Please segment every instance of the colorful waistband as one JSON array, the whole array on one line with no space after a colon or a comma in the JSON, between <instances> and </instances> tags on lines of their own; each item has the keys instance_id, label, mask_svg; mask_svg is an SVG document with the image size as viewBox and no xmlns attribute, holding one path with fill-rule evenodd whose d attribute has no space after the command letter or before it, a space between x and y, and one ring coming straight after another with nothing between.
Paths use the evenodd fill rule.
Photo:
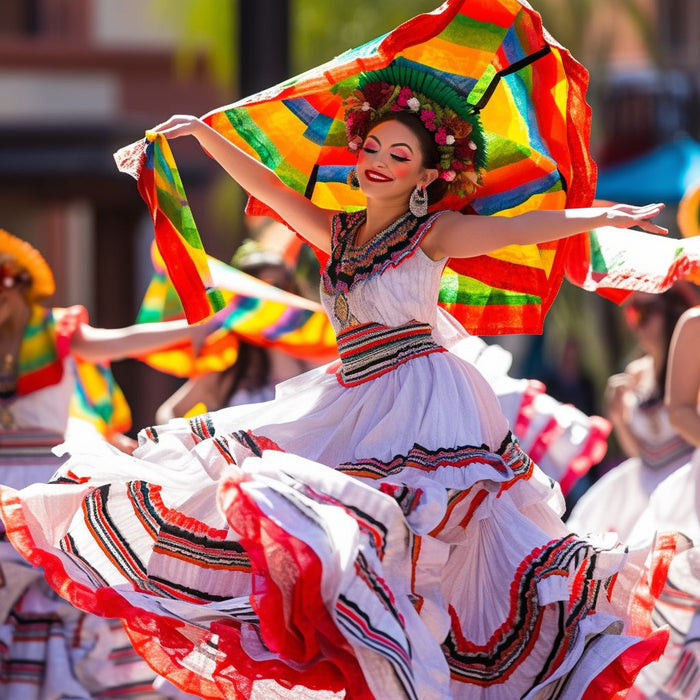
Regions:
<instances>
[{"instance_id":1,"label":"colorful waistband","mask_svg":"<svg viewBox=\"0 0 700 700\"><path fill-rule=\"evenodd\" d=\"M389 327L374 323L355 325L337 334L337 343L342 366L337 376L340 383L346 386L354 386L373 379L386 373L413 358L436 352L444 352L445 348L437 344L432 337L430 324L413 322L397 327Z\"/></svg>"}]
</instances>

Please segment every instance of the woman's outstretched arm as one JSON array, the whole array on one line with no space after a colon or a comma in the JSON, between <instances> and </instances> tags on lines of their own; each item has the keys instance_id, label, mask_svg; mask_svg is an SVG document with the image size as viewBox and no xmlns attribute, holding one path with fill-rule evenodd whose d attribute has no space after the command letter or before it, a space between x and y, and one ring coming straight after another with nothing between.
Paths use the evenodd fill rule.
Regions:
<instances>
[{"instance_id":1,"label":"woman's outstretched arm","mask_svg":"<svg viewBox=\"0 0 700 700\"><path fill-rule=\"evenodd\" d=\"M195 137L206 152L221 165L232 178L251 195L263 202L282 217L294 229L315 246L326 252L330 252L330 241L331 219L333 212L317 207L301 194L284 184L273 171L237 147L199 118L187 115L176 115L155 127L154 131L161 133L168 139L191 135Z\"/></svg>"},{"instance_id":2,"label":"woman's outstretched arm","mask_svg":"<svg viewBox=\"0 0 700 700\"><path fill-rule=\"evenodd\" d=\"M111 329L94 327L87 324L81 324L71 338L71 351L85 360L94 362L120 360L129 357L135 357L153 351L165 348L176 343L188 340L194 345L195 349L199 349L212 328L208 321L191 325L185 320L135 324L131 326Z\"/></svg>"},{"instance_id":3,"label":"woman's outstretched arm","mask_svg":"<svg viewBox=\"0 0 700 700\"><path fill-rule=\"evenodd\" d=\"M456 212L451 212L440 217L427 237L422 249L435 260L446 257L463 258L485 254L509 245L526 245L556 240L603 226L626 228L637 226L647 232L665 234L668 230L653 223L652 219L662 211L664 204L652 204L641 207L622 204L612 206L557 210L535 210L511 217L462 215Z\"/></svg>"}]
</instances>

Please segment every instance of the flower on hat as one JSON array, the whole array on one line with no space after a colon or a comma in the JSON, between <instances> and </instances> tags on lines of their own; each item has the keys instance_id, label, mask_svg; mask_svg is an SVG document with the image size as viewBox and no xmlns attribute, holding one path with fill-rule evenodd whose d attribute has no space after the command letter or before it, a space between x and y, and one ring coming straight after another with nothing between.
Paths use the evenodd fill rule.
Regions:
<instances>
[{"instance_id":1,"label":"flower on hat","mask_svg":"<svg viewBox=\"0 0 700 700\"><path fill-rule=\"evenodd\" d=\"M357 76L357 82L345 101L345 130L349 149L356 154L374 123L387 114L404 111L415 113L427 131L432 134L440 157L437 167L439 177L450 184L448 189L460 195L473 193L479 181L479 171L485 166L485 144L478 116L458 93L431 73L413 68L399 59L385 68Z\"/></svg>"}]
</instances>

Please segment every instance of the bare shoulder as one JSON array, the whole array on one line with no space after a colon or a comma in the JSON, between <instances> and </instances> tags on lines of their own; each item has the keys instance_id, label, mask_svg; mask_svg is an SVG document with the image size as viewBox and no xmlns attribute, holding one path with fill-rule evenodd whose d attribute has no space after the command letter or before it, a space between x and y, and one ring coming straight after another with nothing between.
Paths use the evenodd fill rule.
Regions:
<instances>
[{"instance_id":1,"label":"bare shoulder","mask_svg":"<svg viewBox=\"0 0 700 700\"><path fill-rule=\"evenodd\" d=\"M681 333L685 336L696 338L700 337L700 307L695 307L687 309L680 317L676 326L676 333L677 335Z\"/></svg>"},{"instance_id":2,"label":"bare shoulder","mask_svg":"<svg viewBox=\"0 0 700 700\"><path fill-rule=\"evenodd\" d=\"M442 210L432 223L430 229L426 234L421 244L421 248L432 260L439 260L446 257L444 253L445 245L445 241L450 231L453 231L455 226L463 222L465 216L453 210Z\"/></svg>"}]
</instances>

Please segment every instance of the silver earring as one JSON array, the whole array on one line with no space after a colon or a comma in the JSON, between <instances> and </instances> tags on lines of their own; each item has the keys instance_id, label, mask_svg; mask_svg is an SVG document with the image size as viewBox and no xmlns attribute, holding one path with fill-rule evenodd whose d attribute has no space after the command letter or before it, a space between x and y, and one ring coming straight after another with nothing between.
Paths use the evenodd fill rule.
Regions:
<instances>
[{"instance_id":1,"label":"silver earring","mask_svg":"<svg viewBox=\"0 0 700 700\"><path fill-rule=\"evenodd\" d=\"M424 186L416 186L410 197L409 204L409 211L417 218L425 216L428 212L428 199L426 190Z\"/></svg>"},{"instance_id":2,"label":"silver earring","mask_svg":"<svg viewBox=\"0 0 700 700\"><path fill-rule=\"evenodd\" d=\"M355 168L353 168L348 172L347 182L350 188L354 190L359 189L360 185L359 180L357 176L357 172Z\"/></svg>"}]
</instances>

